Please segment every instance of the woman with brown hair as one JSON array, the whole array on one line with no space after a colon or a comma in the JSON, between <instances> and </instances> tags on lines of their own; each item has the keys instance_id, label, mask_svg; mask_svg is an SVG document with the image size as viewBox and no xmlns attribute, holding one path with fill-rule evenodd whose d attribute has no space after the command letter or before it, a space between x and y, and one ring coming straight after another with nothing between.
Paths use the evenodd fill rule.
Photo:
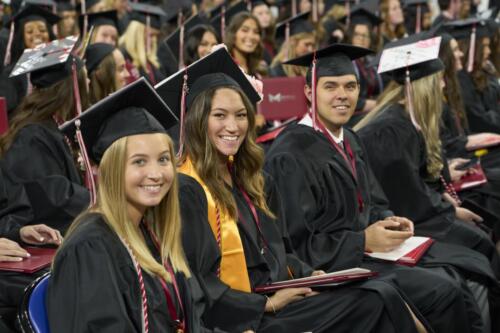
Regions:
<instances>
[{"instance_id":1,"label":"woman with brown hair","mask_svg":"<svg viewBox=\"0 0 500 333\"><path fill-rule=\"evenodd\" d=\"M248 74L253 76L262 75L268 70L263 65L263 47L261 37L261 28L256 17L247 12L241 12L233 17L225 32L224 42L227 46L230 53L238 65Z\"/></svg>"},{"instance_id":2,"label":"woman with brown hair","mask_svg":"<svg viewBox=\"0 0 500 333\"><path fill-rule=\"evenodd\" d=\"M406 29L404 23L404 17L400 2L400 0L381 0L379 5L380 11L380 17L383 21L380 26L381 34L382 38L380 42L382 43L381 47L386 43L394 40L403 38L406 34Z\"/></svg>"},{"instance_id":3,"label":"woman with brown hair","mask_svg":"<svg viewBox=\"0 0 500 333\"><path fill-rule=\"evenodd\" d=\"M282 280L325 274L321 271L315 271L296 256L291 248L283 222L285 218L279 194L271 178L262 172L264 152L255 142L255 112L252 104L259 100L259 95L225 50L221 48L187 69L189 93L186 100L185 144L179 169L185 176L180 179L180 200L183 219L184 248L193 273L203 288L206 308L203 316L205 324L233 332L251 330L255 332L295 332L370 331L374 332L415 331L415 324L402 299L386 282L372 281L354 286L316 293L310 288L286 288L266 296L253 291L257 286ZM178 111L182 94L179 84L184 74L180 73L157 88L163 99Z\"/></svg>"},{"instance_id":4,"label":"woman with brown hair","mask_svg":"<svg viewBox=\"0 0 500 333\"><path fill-rule=\"evenodd\" d=\"M85 52L84 58L86 62L87 73L90 80L89 89L89 94L90 102L93 104L126 85L126 80L129 74L125 65L125 61L123 55L120 50L108 44L102 43L97 43L88 46Z\"/></svg>"}]
</instances>

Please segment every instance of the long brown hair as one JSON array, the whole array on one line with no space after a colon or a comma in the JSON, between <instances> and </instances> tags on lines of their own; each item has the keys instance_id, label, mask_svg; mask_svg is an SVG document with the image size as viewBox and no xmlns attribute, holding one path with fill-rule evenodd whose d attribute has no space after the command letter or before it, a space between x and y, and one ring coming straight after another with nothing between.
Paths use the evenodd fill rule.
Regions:
<instances>
[{"instance_id":1,"label":"long brown hair","mask_svg":"<svg viewBox=\"0 0 500 333\"><path fill-rule=\"evenodd\" d=\"M441 143L439 135L439 131L442 109L442 92L440 88L440 78L441 72L418 79L411 82L413 93L413 103L416 121L421 128L425 141L427 156L427 171L431 179L436 180L439 176L443 167L441 151ZM404 91L404 87L392 80L387 87L377 100L377 106L354 127L356 131L364 127L380 113L391 105L399 103L405 100ZM405 112L409 113L405 106Z\"/></svg>"},{"instance_id":2,"label":"long brown hair","mask_svg":"<svg viewBox=\"0 0 500 333\"><path fill-rule=\"evenodd\" d=\"M444 74L445 87L444 90L444 97L447 103L450 107L450 111L458 117L462 129L468 129L468 124L461 92L461 88L456 73L456 60L449 40L443 39L438 57L443 61L445 67Z\"/></svg>"},{"instance_id":3,"label":"long brown hair","mask_svg":"<svg viewBox=\"0 0 500 333\"><path fill-rule=\"evenodd\" d=\"M404 37L406 33L406 28L403 22L397 25L393 31L390 24L389 19L389 2L392 0L381 0L379 5L380 11L380 16L383 21L380 26L381 35L385 36L387 38L391 41L395 39L399 39Z\"/></svg>"},{"instance_id":4,"label":"long brown hair","mask_svg":"<svg viewBox=\"0 0 500 333\"><path fill-rule=\"evenodd\" d=\"M217 90L225 87L208 89L198 95L186 115L185 126L186 136L185 149L180 161L184 162L188 157L192 162L195 170L202 179L217 202L233 219L237 219L237 210L236 203L230 190L226 186L219 168L220 159L218 150L208 137L208 118L211 110L212 100ZM241 89L233 87L226 87L237 92L241 97L246 110L249 124L247 134L234 158L233 169L233 174L236 181L248 194L254 204L270 216L274 216L267 206L264 190L264 178L262 174L262 169L264 161L264 153L261 147L255 143L256 134L255 129L255 112L251 103Z\"/></svg>"},{"instance_id":5,"label":"long brown hair","mask_svg":"<svg viewBox=\"0 0 500 333\"><path fill-rule=\"evenodd\" d=\"M246 20L250 19L255 22L259 30L259 35L263 35L258 21L256 17L251 14L247 12L243 12L238 14L232 18L230 23L225 32L224 41L228 49L230 54L233 54L236 47L236 35L238 30L239 30ZM261 60L262 62L264 49L263 50L262 37L261 40L258 44L254 52L246 55L248 70L250 75L255 75L261 71L259 67Z\"/></svg>"},{"instance_id":6,"label":"long brown hair","mask_svg":"<svg viewBox=\"0 0 500 333\"><path fill-rule=\"evenodd\" d=\"M99 185L97 200L97 204L80 215L71 226L67 234L69 238L78 225L88 213L99 213L103 215L105 221L114 232L127 242L142 269L165 280L170 282L170 277L163 264L156 261L148 248L140 231L127 215L127 201L125 187L125 175L127 156L127 136L114 142L105 152L99 165ZM160 246L160 252L163 260L169 259L175 271L182 271L187 277L191 276L181 243L181 222L178 195L178 183L173 143L169 136L161 133L155 134L164 136L169 148L171 161L174 173L173 182L168 192L158 205L147 210L145 216L152 230L158 239Z\"/></svg>"},{"instance_id":7,"label":"long brown hair","mask_svg":"<svg viewBox=\"0 0 500 333\"><path fill-rule=\"evenodd\" d=\"M90 100L93 105L95 103L117 90L116 75L116 65L113 54L117 49L104 58L97 67L96 69L89 74L90 84L89 90Z\"/></svg>"},{"instance_id":8,"label":"long brown hair","mask_svg":"<svg viewBox=\"0 0 500 333\"><path fill-rule=\"evenodd\" d=\"M0 137L0 156L2 156L9 148L15 139L19 131L27 125L38 123L53 122L55 117L63 121L67 121L76 115L76 111L72 76L70 75L65 79L46 88L34 88L31 94L26 96L15 111L15 115L12 120L9 131ZM81 100L82 109L88 108L88 97L86 81L88 76L83 68L78 71L78 83Z\"/></svg>"},{"instance_id":9,"label":"long brown hair","mask_svg":"<svg viewBox=\"0 0 500 333\"><path fill-rule=\"evenodd\" d=\"M485 39L490 38L488 37L477 38L476 42L474 55L473 68L470 74L472 78L476 91L480 92L486 88L488 83L487 73L483 70L483 56L484 50L483 43ZM471 39L464 39L459 41L458 42L460 48L464 54L464 70L469 62L469 52Z\"/></svg>"}]
</instances>

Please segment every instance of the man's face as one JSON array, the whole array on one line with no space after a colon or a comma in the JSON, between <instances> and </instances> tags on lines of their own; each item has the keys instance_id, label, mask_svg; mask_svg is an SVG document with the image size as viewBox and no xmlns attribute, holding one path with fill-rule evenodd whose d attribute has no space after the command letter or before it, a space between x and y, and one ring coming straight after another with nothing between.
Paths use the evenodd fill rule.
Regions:
<instances>
[{"instance_id":1,"label":"man's face","mask_svg":"<svg viewBox=\"0 0 500 333\"><path fill-rule=\"evenodd\" d=\"M317 113L320 120L330 131L337 130L349 121L355 109L359 93L359 85L354 74L347 74L349 75L320 77L317 83L317 101ZM309 86L305 86L305 94L310 102L312 99L312 91Z\"/></svg>"}]
</instances>

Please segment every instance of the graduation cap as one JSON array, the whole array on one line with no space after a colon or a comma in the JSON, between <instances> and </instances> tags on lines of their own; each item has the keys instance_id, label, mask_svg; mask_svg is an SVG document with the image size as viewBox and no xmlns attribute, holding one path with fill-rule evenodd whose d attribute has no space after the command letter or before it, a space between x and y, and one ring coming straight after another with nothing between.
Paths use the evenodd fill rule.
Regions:
<instances>
[{"instance_id":1,"label":"graduation cap","mask_svg":"<svg viewBox=\"0 0 500 333\"><path fill-rule=\"evenodd\" d=\"M234 61L228 52L225 48L219 48L208 55L196 61L184 69L179 71L156 85L155 88L161 97L181 120L180 139L180 145L179 152L182 152L184 130L183 127L184 112L189 109L196 97L205 90L218 87L240 87L253 104L255 104L262 99L247 77Z\"/></svg>"},{"instance_id":2,"label":"graduation cap","mask_svg":"<svg viewBox=\"0 0 500 333\"><path fill-rule=\"evenodd\" d=\"M183 64L183 46L186 34L188 31L197 25L207 23L207 21L198 15L193 15L195 16L190 17L187 21L183 22L180 27L170 34L165 40L165 42L168 46L172 52L177 58L180 68L184 67Z\"/></svg>"},{"instance_id":3,"label":"graduation cap","mask_svg":"<svg viewBox=\"0 0 500 333\"><path fill-rule=\"evenodd\" d=\"M283 63L286 64L307 67L306 82L312 86L312 114L313 126L316 130L317 128L316 91L317 80L321 77L334 76L353 75L357 77L356 71L352 63L353 60L363 57L374 52L369 49L354 46L346 44L337 43L288 61Z\"/></svg>"},{"instance_id":4,"label":"graduation cap","mask_svg":"<svg viewBox=\"0 0 500 333\"><path fill-rule=\"evenodd\" d=\"M249 3L251 8L252 9L257 6L261 5L265 5L269 7L272 5L266 0L247 0L247 3Z\"/></svg>"},{"instance_id":5,"label":"graduation cap","mask_svg":"<svg viewBox=\"0 0 500 333\"><path fill-rule=\"evenodd\" d=\"M25 0L23 1L22 2L21 7L25 7L29 5L37 6L41 7L45 9L51 10L55 10L57 5L55 1L53 0Z\"/></svg>"},{"instance_id":6,"label":"graduation cap","mask_svg":"<svg viewBox=\"0 0 500 333\"><path fill-rule=\"evenodd\" d=\"M71 0L58 0L56 3L57 12L60 13L60 12L69 11L76 11L76 2L75 2Z\"/></svg>"},{"instance_id":7,"label":"graduation cap","mask_svg":"<svg viewBox=\"0 0 500 333\"><path fill-rule=\"evenodd\" d=\"M132 2L130 4L132 11L131 15L131 19L142 23L146 25L159 30L161 28L162 22L167 16L164 10L157 6L143 3L136 3Z\"/></svg>"},{"instance_id":8,"label":"graduation cap","mask_svg":"<svg viewBox=\"0 0 500 333\"><path fill-rule=\"evenodd\" d=\"M216 31L220 32L221 39L224 39L224 33L226 28L229 24L232 18L238 14L242 12L248 11L247 5L243 0L227 8L226 8L225 4L221 6L219 14L211 18L210 22Z\"/></svg>"},{"instance_id":9,"label":"graduation cap","mask_svg":"<svg viewBox=\"0 0 500 333\"><path fill-rule=\"evenodd\" d=\"M347 25L355 26L359 24L362 25L367 25L371 28L376 27L384 21L381 18L368 9L363 5L357 5L352 8L350 13L350 17L346 15L339 20Z\"/></svg>"},{"instance_id":10,"label":"graduation cap","mask_svg":"<svg viewBox=\"0 0 500 333\"><path fill-rule=\"evenodd\" d=\"M95 27L103 25L109 25L113 26L118 29L118 19L116 10L110 10L112 11L107 11L92 13L83 14L79 16L79 25L82 32L86 28L88 29L93 26ZM88 25L85 27L85 23ZM85 22L85 18L86 20L88 22Z\"/></svg>"},{"instance_id":11,"label":"graduation cap","mask_svg":"<svg viewBox=\"0 0 500 333\"><path fill-rule=\"evenodd\" d=\"M430 11L429 6L427 0L405 0L403 3L403 7L405 11L406 17L405 21L410 22L415 21L415 25L414 29L415 33L421 33L421 26L423 14ZM410 31L413 30L413 27L408 27Z\"/></svg>"},{"instance_id":12,"label":"graduation cap","mask_svg":"<svg viewBox=\"0 0 500 333\"><path fill-rule=\"evenodd\" d=\"M95 43L90 45L86 48L84 56L85 64L87 71L89 75L96 69L104 58L115 50L115 46L105 43Z\"/></svg>"},{"instance_id":13,"label":"graduation cap","mask_svg":"<svg viewBox=\"0 0 500 333\"><path fill-rule=\"evenodd\" d=\"M314 31L314 26L309 20L310 11L302 13L281 22L276 25L276 29L275 36L277 40L283 40L287 41L291 36L301 33L309 33Z\"/></svg>"},{"instance_id":14,"label":"graduation cap","mask_svg":"<svg viewBox=\"0 0 500 333\"><path fill-rule=\"evenodd\" d=\"M441 37L435 37L423 40L417 40L415 36L412 38L407 38L400 42L400 46L385 48L382 52L378 69L378 73L390 72L392 75L393 80L400 84L404 84L407 107L412 121L415 127L420 131L420 127L416 121L414 113L412 97L412 87L411 82L444 70L444 65L439 58L439 53ZM419 36L425 36L424 33Z\"/></svg>"},{"instance_id":15,"label":"graduation cap","mask_svg":"<svg viewBox=\"0 0 500 333\"><path fill-rule=\"evenodd\" d=\"M81 12L83 13L87 13L89 9L98 4L102 0L81 0Z\"/></svg>"},{"instance_id":16,"label":"graduation cap","mask_svg":"<svg viewBox=\"0 0 500 333\"><path fill-rule=\"evenodd\" d=\"M89 188L91 195L91 204L95 204L96 194L96 187L92 172L90 160L99 163L106 150L118 139L128 136L141 134L166 133L166 129L177 123L177 119L143 76L140 79L115 92L98 102L75 118L60 126L60 130L70 138L76 137L85 165Z\"/></svg>"},{"instance_id":17,"label":"graduation cap","mask_svg":"<svg viewBox=\"0 0 500 333\"><path fill-rule=\"evenodd\" d=\"M72 74L73 64L73 59L80 68L84 65L78 58L70 55L77 41L77 36L71 36L64 39L56 40L46 44L42 44L32 49L25 49L22 55L16 64L9 77L13 77L24 74L31 73L30 77L32 84L36 87L43 88L48 87L64 79Z\"/></svg>"},{"instance_id":18,"label":"graduation cap","mask_svg":"<svg viewBox=\"0 0 500 333\"><path fill-rule=\"evenodd\" d=\"M191 0L168 0L163 6L166 13L167 17L166 21L172 24L176 24L176 19L178 22L178 16L181 15L184 17L190 17L192 14L192 4L193 4Z\"/></svg>"}]
</instances>

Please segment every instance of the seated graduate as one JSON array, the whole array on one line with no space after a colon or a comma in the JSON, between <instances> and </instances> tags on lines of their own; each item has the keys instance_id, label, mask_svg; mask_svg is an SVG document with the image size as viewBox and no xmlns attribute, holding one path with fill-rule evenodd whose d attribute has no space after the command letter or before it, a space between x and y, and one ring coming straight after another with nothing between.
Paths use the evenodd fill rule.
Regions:
<instances>
[{"instance_id":1,"label":"seated graduate","mask_svg":"<svg viewBox=\"0 0 500 333\"><path fill-rule=\"evenodd\" d=\"M416 322L420 331L427 331L419 320L413 321L401 297L389 284L379 281L370 281L317 294L309 288L286 288L267 298L251 291L257 286L286 279L325 274L321 271L315 271L296 257L290 245L283 221L285 216L280 204L281 199L271 179L262 172L263 152L255 142L255 112L252 105L261 98L223 47L187 68L187 87L189 91L186 101L185 143L179 170L186 175L180 178L180 199L183 222L184 248L193 273L204 290L207 308L204 314L204 322L210 327L217 327L233 332L249 330L257 332L332 332L336 331L371 332L416 331ZM184 71L157 86L158 92L174 110L180 110Z\"/></svg>"},{"instance_id":2,"label":"seated graduate","mask_svg":"<svg viewBox=\"0 0 500 333\"><path fill-rule=\"evenodd\" d=\"M175 117L150 85L142 78L105 99L63 126L62 130L71 137L80 130L88 156L99 165L99 185L96 203L76 219L55 258L47 293L48 318L52 332L185 332L202 332L193 302L191 275L181 246L181 228L174 149L172 142L164 129L177 122Z\"/></svg>"},{"instance_id":3,"label":"seated graduate","mask_svg":"<svg viewBox=\"0 0 500 333\"><path fill-rule=\"evenodd\" d=\"M117 13L114 9L110 11L105 11L93 13L82 14L79 18L79 25L82 39L89 38L89 44L100 43L105 43L113 46L117 46L119 34L118 31L118 22ZM87 35L93 28L91 37Z\"/></svg>"},{"instance_id":4,"label":"seated graduate","mask_svg":"<svg viewBox=\"0 0 500 333\"><path fill-rule=\"evenodd\" d=\"M306 12L295 16L279 23L276 28L276 38L281 45L278 53L272 62L269 71L270 77L286 77L305 76L306 72L304 68L297 66L287 65L283 65L284 62L290 59L298 57L311 52L316 48L316 40L314 31L314 27L309 20L310 12Z\"/></svg>"},{"instance_id":5,"label":"seated graduate","mask_svg":"<svg viewBox=\"0 0 500 333\"><path fill-rule=\"evenodd\" d=\"M93 104L126 85L126 81L129 75L128 71L125 65L125 60L120 50L111 45L104 43L97 43L89 45L85 51L84 60L90 82L89 87L89 95L90 103Z\"/></svg>"},{"instance_id":6,"label":"seated graduate","mask_svg":"<svg viewBox=\"0 0 500 333\"><path fill-rule=\"evenodd\" d=\"M383 276L394 274L401 289L414 303L436 332L450 329L450 321L457 324L453 331L475 331L470 327L483 327L468 290L461 291L441 270L431 270L418 267L410 268L389 263L377 262L366 256L364 252L389 252L414 234L412 222L405 218L396 216L389 208L387 200L370 168L362 142L353 132L344 126L354 112L359 91L359 84L352 61L371 53L368 49L342 44L333 45L288 62L292 64L309 67L304 90L308 99L312 104L311 113L306 115L298 124L290 125L282 131L273 143L266 156L266 169L275 179L279 190L283 195L284 210L288 213L286 221L293 246L299 256L314 268L333 271L350 267L365 267L381 272ZM460 311L463 323L459 324L455 317ZM488 268L488 261L484 258L484 265ZM465 309L465 302L473 304ZM458 306L454 311L449 307ZM317 65L312 66L314 59Z\"/></svg>"},{"instance_id":7,"label":"seated graduate","mask_svg":"<svg viewBox=\"0 0 500 333\"><path fill-rule=\"evenodd\" d=\"M472 279L489 287L490 295L491 319L498 320L494 308L498 305L497 294L499 270L499 259L494 245L489 236L474 224L482 218L469 210L454 204L454 194L442 175L443 163L439 130L442 102L442 85L441 80L444 67L439 58L414 64L409 67L410 86L405 87L406 69L400 68L392 71L393 80L379 98L377 107L355 127L366 148L366 153L374 174L380 183L389 201L389 206L396 214L410 218L414 222L416 234L431 237L444 243L458 245L474 250L475 255L461 263L467 272L472 269L471 263L485 256L489 259L491 267L485 267L481 263L481 275L485 276L486 269L493 272L496 276L491 283L487 281ZM408 43L418 41L415 37L407 38ZM410 98L405 91L411 90ZM498 321L493 325L499 325Z\"/></svg>"},{"instance_id":8,"label":"seated graduate","mask_svg":"<svg viewBox=\"0 0 500 333\"><path fill-rule=\"evenodd\" d=\"M11 123L9 131L0 138L0 165L4 178L6 188L20 184L24 187L28 200L25 207L28 219L25 224L38 224L43 223L58 230L63 233L75 217L89 205L89 193L83 184L78 166L76 153L70 143L58 129L58 125L74 117L79 107L80 97L82 106L87 106L87 78L82 60L70 54L77 38L68 38L63 40L55 41L36 51L26 53L19 61L12 74L19 75L30 73L33 92L24 99ZM74 92L74 86L79 89Z\"/></svg>"}]
</instances>

